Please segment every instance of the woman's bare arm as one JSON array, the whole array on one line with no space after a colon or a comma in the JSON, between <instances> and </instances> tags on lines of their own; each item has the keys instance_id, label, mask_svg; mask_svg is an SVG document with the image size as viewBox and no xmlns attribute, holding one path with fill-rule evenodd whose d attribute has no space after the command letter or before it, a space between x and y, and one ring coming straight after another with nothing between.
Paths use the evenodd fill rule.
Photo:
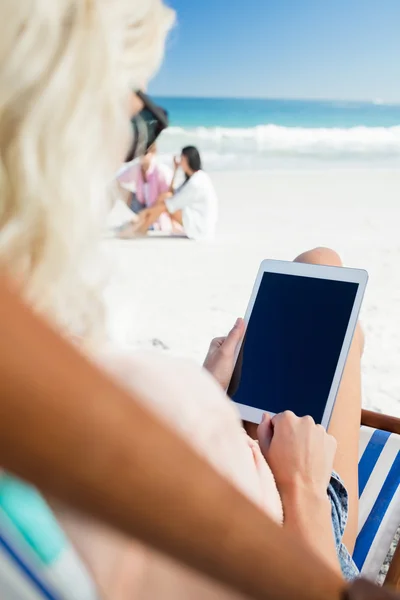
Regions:
<instances>
[{"instance_id":1,"label":"woman's bare arm","mask_svg":"<svg viewBox=\"0 0 400 600\"><path fill-rule=\"evenodd\" d=\"M169 192L173 194L175 191L175 184L177 173L179 169L180 165L180 161L175 158L174 159L174 163L173 174L171 182L169 188Z\"/></svg>"},{"instance_id":2,"label":"woman's bare arm","mask_svg":"<svg viewBox=\"0 0 400 600\"><path fill-rule=\"evenodd\" d=\"M339 600L343 587L343 581L309 550L276 525L218 474L178 437L151 415L127 393L123 391L31 312L9 288L4 278L0 278L0 454L2 466L37 485L40 489L104 521L184 563L256 599Z\"/></svg>"}]
</instances>

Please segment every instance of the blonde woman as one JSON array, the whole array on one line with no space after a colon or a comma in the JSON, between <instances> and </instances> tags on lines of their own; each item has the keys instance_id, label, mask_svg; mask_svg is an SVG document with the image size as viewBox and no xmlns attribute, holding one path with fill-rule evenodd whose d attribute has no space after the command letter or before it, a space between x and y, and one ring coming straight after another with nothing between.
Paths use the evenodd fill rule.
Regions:
<instances>
[{"instance_id":1,"label":"blonde woman","mask_svg":"<svg viewBox=\"0 0 400 600\"><path fill-rule=\"evenodd\" d=\"M351 562L340 542L348 515L347 544L351 547L355 540L356 500L347 512L347 494L337 478L330 485L330 497L326 492L333 466L344 477L352 503L356 486L357 434L360 406L359 379L361 347L359 336L355 340L331 430L340 448L334 463L335 441L309 421L286 414L277 420L271 443L271 425L267 419L259 430L261 447L245 435L236 412L223 393L231 374L236 346L244 332L240 319L226 339L215 340L205 363L213 378L189 363L145 355L131 356L107 349L102 334L103 315L99 282L95 280L97 242L109 208L109 183L132 145L131 117L143 108L142 98L131 91L144 87L162 59L165 38L175 15L158 0L18 0L1 1L0 86L0 260L5 264L31 306L52 321L64 335L76 338L86 351L125 385L140 396L236 486L278 522L282 522L282 503L286 518L284 525L302 538L334 568L339 569L337 549L344 565L351 568ZM236 596L110 531L54 506L54 512L104 596L115 600L157 598L224 599ZM318 250L299 258L308 261L337 262L333 252ZM170 507L170 519L178 519L186 504L183 489L181 506ZM336 541L332 533L331 503L333 507ZM284 447L286 455L279 462L276 458ZM81 599L77 585L72 597ZM326 451L314 453L316 445ZM273 468L276 482L265 456Z\"/></svg>"}]
</instances>

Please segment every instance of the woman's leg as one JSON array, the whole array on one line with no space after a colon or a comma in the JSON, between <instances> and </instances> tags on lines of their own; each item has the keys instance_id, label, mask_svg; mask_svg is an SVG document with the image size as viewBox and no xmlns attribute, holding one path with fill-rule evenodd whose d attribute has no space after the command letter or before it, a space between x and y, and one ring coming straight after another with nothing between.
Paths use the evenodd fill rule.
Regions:
<instances>
[{"instance_id":1,"label":"woman's leg","mask_svg":"<svg viewBox=\"0 0 400 600\"><path fill-rule=\"evenodd\" d=\"M353 552L358 530L358 459L359 437L361 414L361 360L364 342L361 328L358 324L346 364L329 428L329 433L335 437L338 445L334 468L344 482L349 494L349 513L347 526L342 540L351 554ZM335 266L342 266L341 259L335 251L325 248L317 248L301 255L294 260L298 262Z\"/></svg>"}]
</instances>

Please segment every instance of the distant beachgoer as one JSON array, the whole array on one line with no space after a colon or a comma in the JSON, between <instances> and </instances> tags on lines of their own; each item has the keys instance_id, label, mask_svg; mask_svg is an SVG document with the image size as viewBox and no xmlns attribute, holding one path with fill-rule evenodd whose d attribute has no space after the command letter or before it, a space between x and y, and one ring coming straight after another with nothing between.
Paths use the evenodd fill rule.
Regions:
<instances>
[{"instance_id":1,"label":"distant beachgoer","mask_svg":"<svg viewBox=\"0 0 400 600\"><path fill-rule=\"evenodd\" d=\"M174 174L170 190L161 195L153 207L141 212L138 223L134 227L134 231L144 233L159 219L161 215L166 213L170 215L173 227L172 234L182 234L191 239L198 240L214 238L218 217L218 199L210 177L204 172L199 151L194 147L190 146L183 148L180 159L174 159ZM185 177L184 183L175 191L174 186L175 177L179 167L183 170Z\"/></svg>"},{"instance_id":2,"label":"distant beachgoer","mask_svg":"<svg viewBox=\"0 0 400 600\"><path fill-rule=\"evenodd\" d=\"M158 162L156 157L157 149L156 144L153 144L139 162L132 165L125 170L118 177L118 181L120 185L126 192L124 199L128 207L136 214L155 205L160 196L170 191L172 183L173 175L171 169L167 166ZM171 218L166 214L157 219L156 228L165 231L171 231Z\"/></svg>"}]
</instances>

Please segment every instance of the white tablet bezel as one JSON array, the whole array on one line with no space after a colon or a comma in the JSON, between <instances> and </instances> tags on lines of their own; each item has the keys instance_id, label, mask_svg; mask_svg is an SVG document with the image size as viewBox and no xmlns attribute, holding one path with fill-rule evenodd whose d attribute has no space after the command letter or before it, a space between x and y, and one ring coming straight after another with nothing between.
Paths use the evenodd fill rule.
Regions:
<instances>
[{"instance_id":1,"label":"white tablet bezel","mask_svg":"<svg viewBox=\"0 0 400 600\"><path fill-rule=\"evenodd\" d=\"M308 264L304 263L269 260L264 260L260 266L245 316L246 327L249 322L264 273L275 273L340 281L357 283L359 285L336 369L322 419L322 424L326 429L329 424L348 354L355 330L368 279L368 273L364 270L348 268ZM265 411L260 409L248 406L235 402L239 409L241 418L246 421L259 424ZM236 351L235 366L240 351L240 347Z\"/></svg>"}]
</instances>

